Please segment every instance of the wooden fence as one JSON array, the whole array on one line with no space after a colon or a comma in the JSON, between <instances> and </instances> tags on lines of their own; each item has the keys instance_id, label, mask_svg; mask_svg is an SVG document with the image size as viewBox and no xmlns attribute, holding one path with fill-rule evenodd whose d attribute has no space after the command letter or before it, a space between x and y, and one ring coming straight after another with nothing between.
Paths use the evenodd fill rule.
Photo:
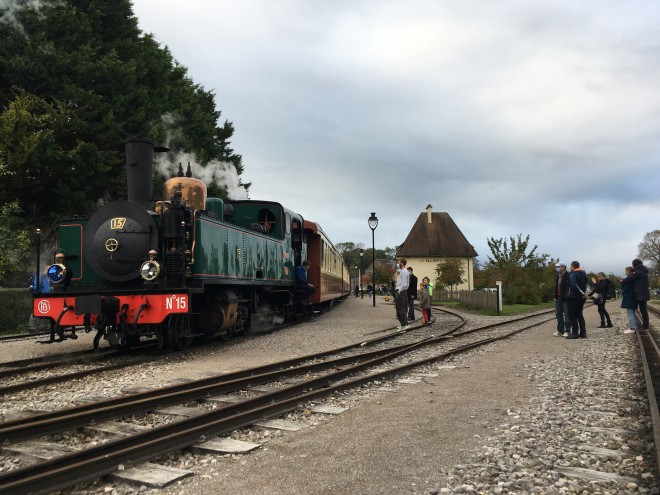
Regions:
<instances>
[{"instance_id":1,"label":"wooden fence","mask_svg":"<svg viewBox=\"0 0 660 495\"><path fill-rule=\"evenodd\" d=\"M450 301L457 301L467 306L478 309L488 309L493 311L497 311L497 293L495 292L477 290L473 291L468 291L465 290L461 291L434 291L433 294L433 302Z\"/></svg>"}]
</instances>

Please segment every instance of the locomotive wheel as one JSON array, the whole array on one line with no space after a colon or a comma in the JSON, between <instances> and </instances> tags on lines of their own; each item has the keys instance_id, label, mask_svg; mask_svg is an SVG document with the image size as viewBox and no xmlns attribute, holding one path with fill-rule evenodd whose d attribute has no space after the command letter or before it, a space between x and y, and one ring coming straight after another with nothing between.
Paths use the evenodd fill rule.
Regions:
<instances>
[{"instance_id":1,"label":"locomotive wheel","mask_svg":"<svg viewBox=\"0 0 660 495\"><path fill-rule=\"evenodd\" d=\"M189 325L189 316L184 314L176 314L170 316L169 322L167 329L168 340L171 348L178 350L184 350L190 347L192 343L192 337Z\"/></svg>"},{"instance_id":2,"label":"locomotive wheel","mask_svg":"<svg viewBox=\"0 0 660 495\"><path fill-rule=\"evenodd\" d=\"M153 328L153 332L157 339L158 344L157 345L158 349L160 350L164 349L165 345L165 342L163 325L154 325Z\"/></svg>"}]
</instances>

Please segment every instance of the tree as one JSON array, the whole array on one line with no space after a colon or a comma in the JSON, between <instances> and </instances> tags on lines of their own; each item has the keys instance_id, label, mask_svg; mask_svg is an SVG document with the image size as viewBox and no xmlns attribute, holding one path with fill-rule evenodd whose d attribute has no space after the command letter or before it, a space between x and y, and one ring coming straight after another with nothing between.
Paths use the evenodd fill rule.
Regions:
<instances>
[{"instance_id":1,"label":"tree","mask_svg":"<svg viewBox=\"0 0 660 495\"><path fill-rule=\"evenodd\" d=\"M660 230L653 230L653 231L646 233L642 241L638 246L638 258L649 262L649 268L650 268L657 272L660 271Z\"/></svg>"},{"instance_id":2,"label":"tree","mask_svg":"<svg viewBox=\"0 0 660 495\"><path fill-rule=\"evenodd\" d=\"M0 214L3 220L0 224L0 286L11 286L16 285L20 278L25 275L24 270L28 263L28 259L30 254L30 241L28 232L20 226L23 224L16 214L19 212L18 202L14 201L13 202L0 205ZM6 178L9 172L0 158L0 178Z\"/></svg>"},{"instance_id":3,"label":"tree","mask_svg":"<svg viewBox=\"0 0 660 495\"><path fill-rule=\"evenodd\" d=\"M529 253L526 252L529 246L529 235L526 236L525 240L522 240L522 234L517 234L517 238L509 237L510 248L506 239L499 239L491 238L486 240L494 258L488 257L489 263L501 268L509 268L515 266L525 267L533 264L537 265L543 262L547 255L537 256L535 253L538 246L535 245Z\"/></svg>"},{"instance_id":4,"label":"tree","mask_svg":"<svg viewBox=\"0 0 660 495\"><path fill-rule=\"evenodd\" d=\"M436 265L435 271L436 273L435 287L450 287L451 295L453 297L453 287L459 285L465 281L463 277L465 273L465 269L461 260L454 258L447 258Z\"/></svg>"},{"instance_id":5,"label":"tree","mask_svg":"<svg viewBox=\"0 0 660 495\"><path fill-rule=\"evenodd\" d=\"M175 61L167 48L160 47L151 36L140 33L130 0L64 0L57 2L15 2L14 15L0 23L0 123L0 152L11 174L0 188L0 205L19 198L20 215L28 225L47 223L64 216L88 213L99 200L125 196L125 176L122 155L123 143L130 139L146 137L173 150L194 154L202 167L217 161L228 164L239 176L243 171L242 158L229 146L234 129L230 122L220 123L221 113L216 107L215 96L190 80L186 69ZM227 197L228 191L223 179L217 176L208 188L211 195ZM247 190L250 185L239 182L239 188Z\"/></svg>"},{"instance_id":6,"label":"tree","mask_svg":"<svg viewBox=\"0 0 660 495\"><path fill-rule=\"evenodd\" d=\"M552 283L549 274L555 272L551 264L552 259L546 254L536 255L537 245L533 247L529 253L527 251L530 246L528 234L523 241L522 234L518 234L516 238L510 237L508 242L504 239L497 239L491 238L487 240L493 256L488 258L488 262L484 268L487 272L486 279L490 282L498 279L503 282L503 303L508 304L537 304L552 297Z\"/></svg>"}]
</instances>

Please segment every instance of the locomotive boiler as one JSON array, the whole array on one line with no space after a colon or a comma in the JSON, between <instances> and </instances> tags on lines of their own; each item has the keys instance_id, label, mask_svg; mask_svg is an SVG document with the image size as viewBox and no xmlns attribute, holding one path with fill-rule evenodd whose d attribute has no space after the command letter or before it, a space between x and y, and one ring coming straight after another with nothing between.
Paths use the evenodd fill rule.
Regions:
<instances>
[{"instance_id":1,"label":"locomotive boiler","mask_svg":"<svg viewBox=\"0 0 660 495\"><path fill-rule=\"evenodd\" d=\"M33 317L49 319L51 326L50 342L76 337L76 331L96 331L93 347L98 348L102 338L117 348L133 347L142 339L156 338L161 346L167 344L178 349L187 348L195 338L209 339L218 336L226 340L238 333L251 331L256 325L269 327L294 318L302 302L296 290L294 270L305 258L313 261L308 280L318 288L308 302L317 305L344 298L350 292L348 272L341 256L318 225L272 201L230 200L208 197L205 183L191 176L190 165L185 176L181 167L178 176L167 180L162 200L151 200L154 153L168 151L143 140L126 143L127 199L104 204L87 219L75 218L60 223L54 262L46 268L52 291L33 295Z\"/></svg>"}]
</instances>

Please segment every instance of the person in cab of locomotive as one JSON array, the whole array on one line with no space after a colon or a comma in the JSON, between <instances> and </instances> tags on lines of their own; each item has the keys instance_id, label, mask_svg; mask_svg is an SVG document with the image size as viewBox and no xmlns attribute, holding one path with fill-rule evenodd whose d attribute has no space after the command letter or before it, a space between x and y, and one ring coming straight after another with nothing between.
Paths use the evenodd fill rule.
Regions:
<instances>
[{"instance_id":1,"label":"person in cab of locomotive","mask_svg":"<svg viewBox=\"0 0 660 495\"><path fill-rule=\"evenodd\" d=\"M417 298L418 279L413 273L412 267L407 267L410 276L409 280L408 297L408 321L414 321L415 319L414 305Z\"/></svg>"},{"instance_id":2,"label":"person in cab of locomotive","mask_svg":"<svg viewBox=\"0 0 660 495\"><path fill-rule=\"evenodd\" d=\"M586 325L583 313L583 309L587 296L587 276L585 271L581 268L579 261L571 261L571 271L569 274L569 287L567 297L568 311L571 322L572 332L565 338L570 339L586 338Z\"/></svg>"},{"instance_id":3,"label":"person in cab of locomotive","mask_svg":"<svg viewBox=\"0 0 660 495\"><path fill-rule=\"evenodd\" d=\"M557 324L557 331L552 335L557 336L563 336L567 337L571 331L571 321L568 312L568 305L566 297L568 292L569 280L569 275L566 263L561 261L556 264L557 276L556 274L555 293L555 305Z\"/></svg>"},{"instance_id":4,"label":"person in cab of locomotive","mask_svg":"<svg viewBox=\"0 0 660 495\"><path fill-rule=\"evenodd\" d=\"M398 276L396 280L395 293L395 305L397 317L400 324L397 328L398 332L409 328L408 321L408 299L409 301L408 291L410 280L410 273L406 268L407 261L403 258L397 259L397 265L399 268Z\"/></svg>"},{"instance_id":5,"label":"person in cab of locomotive","mask_svg":"<svg viewBox=\"0 0 660 495\"><path fill-rule=\"evenodd\" d=\"M295 274L296 291L300 294L300 301L301 305L306 307L308 304L308 297L315 292L316 288L308 282L308 273L311 263L309 260L304 260L300 266L296 267Z\"/></svg>"},{"instance_id":6,"label":"person in cab of locomotive","mask_svg":"<svg viewBox=\"0 0 660 495\"><path fill-rule=\"evenodd\" d=\"M594 288L588 295L594 299L594 302L597 306L600 317L600 323L599 328L613 327L609 314L605 308L606 298L608 292L609 286L612 282L607 278L604 272L598 272L597 277L592 277L592 283L594 283Z\"/></svg>"}]
</instances>

